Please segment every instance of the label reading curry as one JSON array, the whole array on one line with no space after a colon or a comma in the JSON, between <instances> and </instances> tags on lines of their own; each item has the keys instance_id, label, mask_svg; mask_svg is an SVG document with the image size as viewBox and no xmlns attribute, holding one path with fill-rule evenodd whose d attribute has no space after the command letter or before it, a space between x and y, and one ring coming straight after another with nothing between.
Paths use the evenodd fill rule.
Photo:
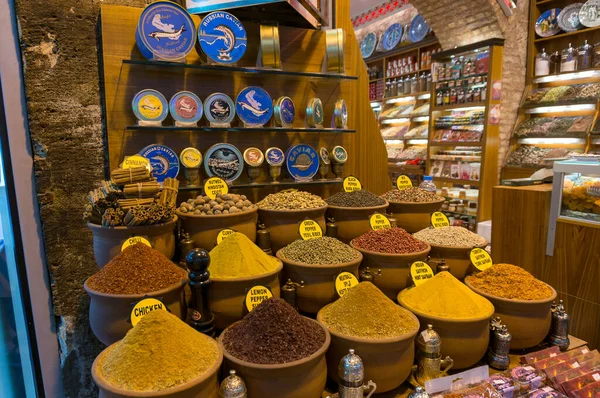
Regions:
<instances>
[{"instance_id":1,"label":"label reading curry","mask_svg":"<svg viewBox=\"0 0 600 398\"><path fill-rule=\"evenodd\" d=\"M139 243L142 243L148 246L148 247L152 247L151 243L145 237L137 236L132 236L124 241L121 247L121 251L132 245Z\"/></svg>"},{"instance_id":2,"label":"label reading curry","mask_svg":"<svg viewBox=\"0 0 600 398\"><path fill-rule=\"evenodd\" d=\"M409 188L413 186L412 182L408 176L406 175L399 175L397 178L396 183L397 189L404 189Z\"/></svg>"},{"instance_id":3,"label":"label reading curry","mask_svg":"<svg viewBox=\"0 0 600 398\"><path fill-rule=\"evenodd\" d=\"M299 223L299 234L303 240L307 240L317 238L323 237L323 231L320 225L315 220L307 219Z\"/></svg>"},{"instance_id":4,"label":"label reading curry","mask_svg":"<svg viewBox=\"0 0 600 398\"><path fill-rule=\"evenodd\" d=\"M412 263L410 270L411 277L416 286L420 285L433 277L433 272L430 266L426 263L422 261L417 261Z\"/></svg>"},{"instance_id":5,"label":"label reading curry","mask_svg":"<svg viewBox=\"0 0 600 398\"><path fill-rule=\"evenodd\" d=\"M227 228L220 231L217 236L217 245L219 244L226 238L234 233L235 233L235 231L231 229Z\"/></svg>"},{"instance_id":6,"label":"label reading curry","mask_svg":"<svg viewBox=\"0 0 600 398\"><path fill-rule=\"evenodd\" d=\"M131 312L130 317L130 322L134 328L137 324L144 316L153 311L160 310L168 311L167 306L159 300L155 298L145 298L135 304Z\"/></svg>"},{"instance_id":7,"label":"label reading curry","mask_svg":"<svg viewBox=\"0 0 600 398\"><path fill-rule=\"evenodd\" d=\"M257 285L249 289L245 297L245 305L248 311L250 312L265 300L269 299L269 298L273 297L271 290L267 287L261 285Z\"/></svg>"},{"instance_id":8,"label":"label reading curry","mask_svg":"<svg viewBox=\"0 0 600 398\"><path fill-rule=\"evenodd\" d=\"M347 271L343 271L336 276L335 283L335 287L337 294L341 297L347 293L351 288L359 284L357 277L353 274Z\"/></svg>"},{"instance_id":9,"label":"label reading curry","mask_svg":"<svg viewBox=\"0 0 600 398\"><path fill-rule=\"evenodd\" d=\"M440 212L435 212L431 214L431 224L434 228L438 228L450 226L449 220L448 219L444 213Z\"/></svg>"},{"instance_id":10,"label":"label reading curry","mask_svg":"<svg viewBox=\"0 0 600 398\"><path fill-rule=\"evenodd\" d=\"M205 181L204 186L204 192L210 199L214 200L218 194L224 195L228 193L228 186L226 182L222 179L217 177L213 177Z\"/></svg>"},{"instance_id":11,"label":"label reading curry","mask_svg":"<svg viewBox=\"0 0 600 398\"><path fill-rule=\"evenodd\" d=\"M349 176L343 179L343 188L345 192L349 192L358 191L362 189L362 185L359 179L353 176Z\"/></svg>"},{"instance_id":12,"label":"label reading curry","mask_svg":"<svg viewBox=\"0 0 600 398\"><path fill-rule=\"evenodd\" d=\"M375 213L369 217L369 222L371 229L376 230L391 228L391 224L388 218L384 215L380 213Z\"/></svg>"},{"instance_id":13,"label":"label reading curry","mask_svg":"<svg viewBox=\"0 0 600 398\"><path fill-rule=\"evenodd\" d=\"M489 253L483 249L479 248L473 248L470 252L469 256L472 264L480 271L484 271L492 266L493 262L491 257Z\"/></svg>"}]
</instances>

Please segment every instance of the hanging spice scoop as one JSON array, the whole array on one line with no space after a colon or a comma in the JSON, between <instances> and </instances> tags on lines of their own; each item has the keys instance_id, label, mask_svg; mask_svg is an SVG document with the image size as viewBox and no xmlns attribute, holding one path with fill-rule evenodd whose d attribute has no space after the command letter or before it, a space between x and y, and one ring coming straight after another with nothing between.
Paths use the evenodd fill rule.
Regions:
<instances>
[{"instance_id":1,"label":"hanging spice scoop","mask_svg":"<svg viewBox=\"0 0 600 398\"><path fill-rule=\"evenodd\" d=\"M288 279L285 285L281 287L281 298L297 310L297 288L304 288L304 281L300 281L300 283L293 282L291 279Z\"/></svg>"},{"instance_id":2,"label":"hanging spice scoop","mask_svg":"<svg viewBox=\"0 0 600 398\"><path fill-rule=\"evenodd\" d=\"M272 256L273 254L272 250L271 245L270 231L267 229L263 223L258 223L257 238L256 244L267 254Z\"/></svg>"},{"instance_id":3,"label":"hanging spice scoop","mask_svg":"<svg viewBox=\"0 0 600 398\"><path fill-rule=\"evenodd\" d=\"M235 370L230 370L230 375L223 380L220 386L219 393L219 398L247 398L247 388L242 378L236 375Z\"/></svg>"},{"instance_id":4,"label":"hanging spice scoop","mask_svg":"<svg viewBox=\"0 0 600 398\"><path fill-rule=\"evenodd\" d=\"M364 373L364 367L361 357L356 355L354 349L349 349L349 353L342 358L338 366L338 375L340 380L338 384L339 390L338 394L340 398L363 398L365 392L370 390L366 398L372 397L376 390L376 384L370 380L367 385L363 385Z\"/></svg>"},{"instance_id":5,"label":"hanging spice scoop","mask_svg":"<svg viewBox=\"0 0 600 398\"><path fill-rule=\"evenodd\" d=\"M564 305L562 300L560 300L558 305L556 305L552 312L552 316L551 327L548 341L550 345L559 347L561 351L566 351L570 344L569 336L570 316L565 311Z\"/></svg>"},{"instance_id":6,"label":"hanging spice scoop","mask_svg":"<svg viewBox=\"0 0 600 398\"><path fill-rule=\"evenodd\" d=\"M375 272L371 271L369 267L366 267L366 268L360 271L359 276L360 282L364 282L367 281L373 283L375 276L379 276L382 274L382 270L378 268L377 272Z\"/></svg>"},{"instance_id":7,"label":"hanging spice scoop","mask_svg":"<svg viewBox=\"0 0 600 398\"><path fill-rule=\"evenodd\" d=\"M441 339L438 333L434 331L432 325L428 323L427 329L419 333L417 340L417 369L415 377L417 382L421 385L424 385L426 381L436 378L443 377L453 367L453 360L449 357L442 359L441 352Z\"/></svg>"},{"instance_id":8,"label":"hanging spice scoop","mask_svg":"<svg viewBox=\"0 0 600 398\"><path fill-rule=\"evenodd\" d=\"M198 331L212 337L215 335L214 322L214 317L210 309L208 297L210 281L210 274L207 269L210 264L210 258L209 254L205 249L197 248L189 252L186 258L186 264L189 271L189 283L192 294L190 306L191 314L189 325Z\"/></svg>"},{"instance_id":9,"label":"hanging spice scoop","mask_svg":"<svg viewBox=\"0 0 600 398\"><path fill-rule=\"evenodd\" d=\"M490 344L487 356L489 365L495 369L502 370L508 369L510 362L509 352L510 348L510 343L512 336L508 331L507 326L501 323L500 318L493 319L490 327L491 333Z\"/></svg>"}]
</instances>

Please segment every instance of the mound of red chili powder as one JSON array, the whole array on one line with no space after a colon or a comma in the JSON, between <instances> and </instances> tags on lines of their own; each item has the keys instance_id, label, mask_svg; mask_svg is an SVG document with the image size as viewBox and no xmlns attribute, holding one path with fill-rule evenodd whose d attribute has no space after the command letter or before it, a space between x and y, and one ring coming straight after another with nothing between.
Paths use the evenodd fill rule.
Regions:
<instances>
[{"instance_id":1,"label":"mound of red chili powder","mask_svg":"<svg viewBox=\"0 0 600 398\"><path fill-rule=\"evenodd\" d=\"M405 254L423 251L427 249L428 245L426 243L416 239L406 231L403 228L390 228L370 231L353 240L352 243L355 247L365 250L383 253L396 254Z\"/></svg>"}]
</instances>

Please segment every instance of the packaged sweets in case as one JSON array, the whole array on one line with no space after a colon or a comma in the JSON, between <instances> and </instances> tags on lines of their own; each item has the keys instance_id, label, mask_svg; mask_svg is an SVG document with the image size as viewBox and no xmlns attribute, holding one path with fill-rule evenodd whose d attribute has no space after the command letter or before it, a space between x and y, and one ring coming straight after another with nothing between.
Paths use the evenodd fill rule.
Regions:
<instances>
[{"instance_id":1,"label":"packaged sweets in case","mask_svg":"<svg viewBox=\"0 0 600 398\"><path fill-rule=\"evenodd\" d=\"M503 374L497 374L489 377L486 381L493 386L495 390L502 394L503 398L512 398L516 396L515 390L516 388L516 382L512 378L507 375Z\"/></svg>"},{"instance_id":2,"label":"packaged sweets in case","mask_svg":"<svg viewBox=\"0 0 600 398\"><path fill-rule=\"evenodd\" d=\"M557 376L562 373L568 372L570 370L575 369L580 367L580 363L574 359L570 359L572 360L565 361L551 367L544 369L544 373L546 374L547 378L551 379Z\"/></svg>"},{"instance_id":3,"label":"packaged sweets in case","mask_svg":"<svg viewBox=\"0 0 600 398\"><path fill-rule=\"evenodd\" d=\"M600 381L600 371L595 371L593 372L587 373L583 375L568 381L562 383L561 386L562 390L566 392L567 394L572 395L572 392L579 390L593 383Z\"/></svg>"},{"instance_id":4,"label":"packaged sweets in case","mask_svg":"<svg viewBox=\"0 0 600 398\"><path fill-rule=\"evenodd\" d=\"M564 360L569 358L563 358L560 356L556 356L554 357L550 357L537 362L533 363L533 367L538 370L540 371L548 368L558 364L566 361Z\"/></svg>"},{"instance_id":5,"label":"packaged sweets in case","mask_svg":"<svg viewBox=\"0 0 600 398\"><path fill-rule=\"evenodd\" d=\"M585 387L579 390L573 391L575 392L570 393L570 396L574 398L596 398L600 396L600 381L587 385L586 387Z\"/></svg>"},{"instance_id":6,"label":"packaged sweets in case","mask_svg":"<svg viewBox=\"0 0 600 398\"><path fill-rule=\"evenodd\" d=\"M490 383L486 382L479 385L472 387L444 394L443 397L447 398L503 398L502 394L497 391Z\"/></svg>"},{"instance_id":7,"label":"packaged sweets in case","mask_svg":"<svg viewBox=\"0 0 600 398\"><path fill-rule=\"evenodd\" d=\"M529 398L567 398L565 395L558 391L557 391L550 387L547 386L542 388L529 392L526 397Z\"/></svg>"},{"instance_id":8,"label":"packaged sweets in case","mask_svg":"<svg viewBox=\"0 0 600 398\"><path fill-rule=\"evenodd\" d=\"M561 384L565 382L576 378L588 373L592 371L591 369L584 365L579 367L559 374L551 378L550 381L552 385L556 389L564 392L561 387Z\"/></svg>"},{"instance_id":9,"label":"packaged sweets in case","mask_svg":"<svg viewBox=\"0 0 600 398\"><path fill-rule=\"evenodd\" d=\"M574 357L573 359L577 361L581 364L595 359L600 358L600 353L598 350L594 350L585 354Z\"/></svg>"},{"instance_id":10,"label":"packaged sweets in case","mask_svg":"<svg viewBox=\"0 0 600 398\"><path fill-rule=\"evenodd\" d=\"M600 370L600 357L594 357L593 359L584 361L581 365L584 366L588 367L591 370Z\"/></svg>"},{"instance_id":11,"label":"packaged sweets in case","mask_svg":"<svg viewBox=\"0 0 600 398\"><path fill-rule=\"evenodd\" d=\"M529 365L514 367L510 372L511 376L516 383L517 387L517 395L523 394L536 389L540 388L546 379L546 375L544 373L537 370L533 367Z\"/></svg>"},{"instance_id":12,"label":"packaged sweets in case","mask_svg":"<svg viewBox=\"0 0 600 398\"><path fill-rule=\"evenodd\" d=\"M549 357L554 357L560 355L560 349L555 346L549 348L538 351L524 355L520 359L522 364L531 364Z\"/></svg>"}]
</instances>

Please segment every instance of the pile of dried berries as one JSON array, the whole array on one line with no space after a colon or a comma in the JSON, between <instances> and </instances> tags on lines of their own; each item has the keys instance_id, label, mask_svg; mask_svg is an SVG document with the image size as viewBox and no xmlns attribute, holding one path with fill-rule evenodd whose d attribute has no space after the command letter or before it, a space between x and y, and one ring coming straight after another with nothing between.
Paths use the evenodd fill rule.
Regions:
<instances>
[{"instance_id":1,"label":"pile of dried berries","mask_svg":"<svg viewBox=\"0 0 600 398\"><path fill-rule=\"evenodd\" d=\"M393 254L404 254L420 252L428 249L428 245L422 241L416 239L402 228L387 228L368 232L355 239L350 242L357 248L370 251Z\"/></svg>"},{"instance_id":2,"label":"pile of dried berries","mask_svg":"<svg viewBox=\"0 0 600 398\"><path fill-rule=\"evenodd\" d=\"M421 188L413 187L403 189L395 189L387 192L381 196L388 201L397 202L430 202L443 201L443 198L439 196L434 193L428 191Z\"/></svg>"}]
</instances>

